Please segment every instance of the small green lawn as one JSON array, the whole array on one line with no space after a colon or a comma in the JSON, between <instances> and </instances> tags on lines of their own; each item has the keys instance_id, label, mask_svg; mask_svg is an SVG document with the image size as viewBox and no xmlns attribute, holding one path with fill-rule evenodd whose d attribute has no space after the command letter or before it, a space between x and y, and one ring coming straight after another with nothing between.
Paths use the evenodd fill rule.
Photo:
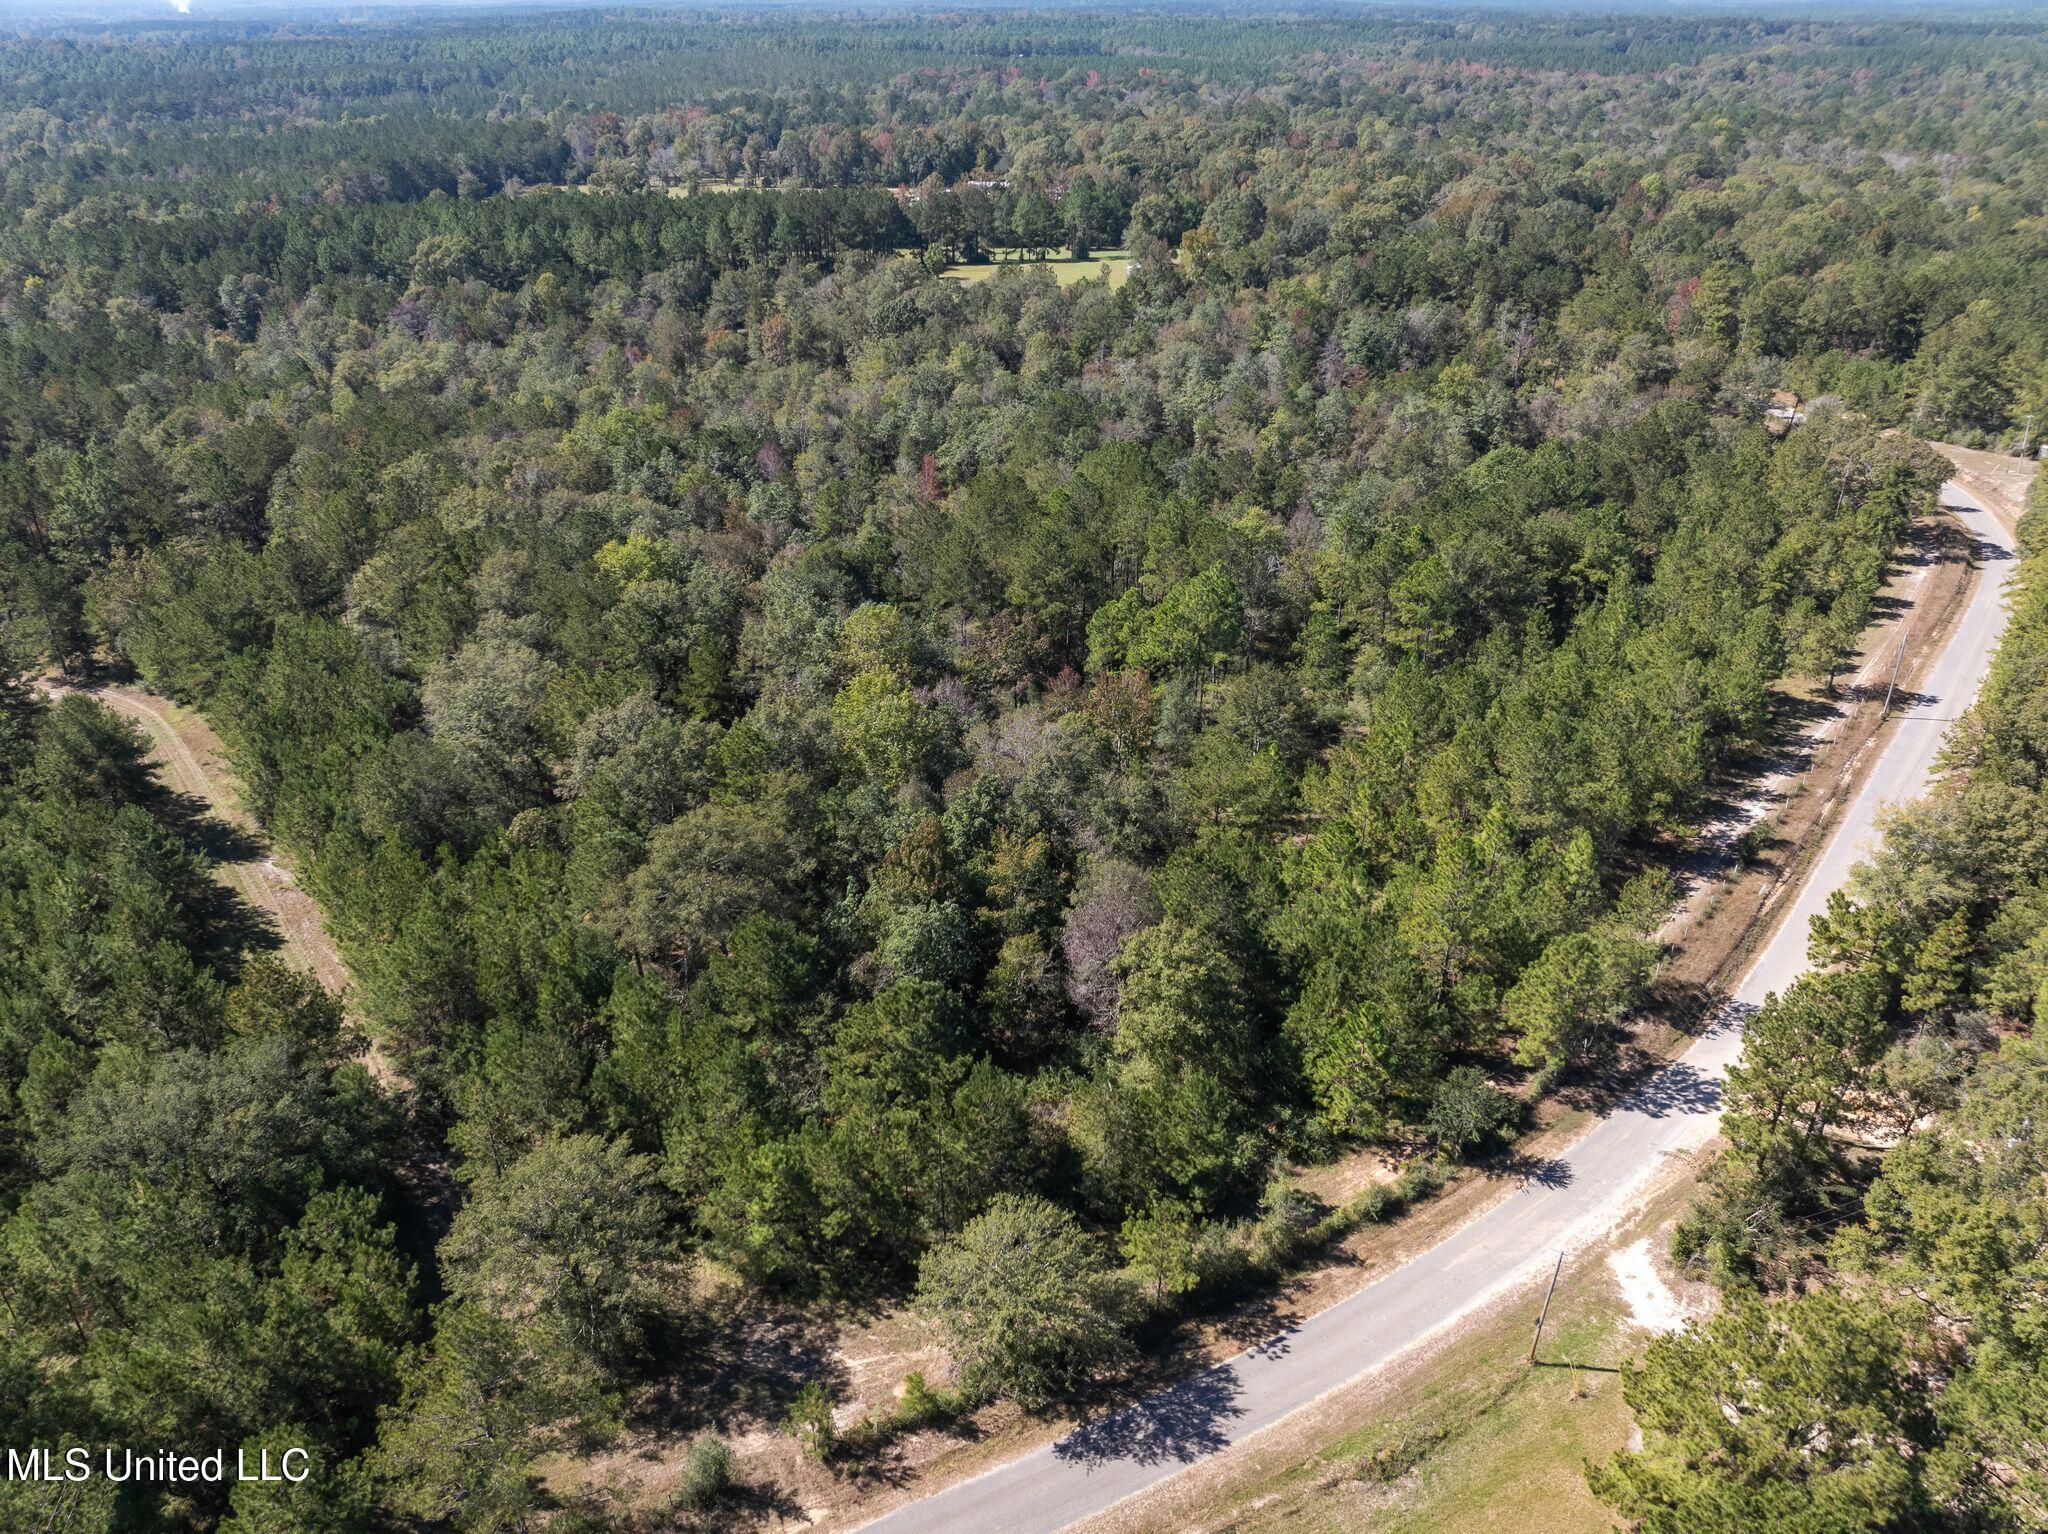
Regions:
<instances>
[{"instance_id":1,"label":"small green lawn","mask_svg":"<svg viewBox=\"0 0 2048 1534\"><path fill-rule=\"evenodd\" d=\"M957 264L946 268L940 275L969 282L985 281L1001 272L1016 270L1036 265L1049 270L1059 285L1066 286L1105 275L1113 288L1128 279L1131 259L1124 250L1107 250L1094 253L1087 261L1077 261L1062 256L1036 260L1027 252L1015 249L997 249L991 253L991 260L985 263Z\"/></svg>"}]
</instances>

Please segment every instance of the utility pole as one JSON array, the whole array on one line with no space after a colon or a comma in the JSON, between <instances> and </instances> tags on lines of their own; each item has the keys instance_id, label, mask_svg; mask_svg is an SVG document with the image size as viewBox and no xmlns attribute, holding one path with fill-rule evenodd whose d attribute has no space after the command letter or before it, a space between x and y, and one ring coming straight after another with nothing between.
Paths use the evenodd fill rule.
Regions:
<instances>
[{"instance_id":1,"label":"utility pole","mask_svg":"<svg viewBox=\"0 0 2048 1534\"><path fill-rule=\"evenodd\" d=\"M1532 1366L1536 1362L1537 1354L1548 1311L1561 1271L1563 1253L1559 1252L1553 1272L1537 1322L1529 1353L1529 1362Z\"/></svg>"},{"instance_id":2,"label":"utility pole","mask_svg":"<svg viewBox=\"0 0 2048 1534\"><path fill-rule=\"evenodd\" d=\"M1891 711L1896 685L1902 664L1904 651L1906 646L1906 636L1902 634L1891 673L1880 723L1887 719Z\"/></svg>"}]
</instances>

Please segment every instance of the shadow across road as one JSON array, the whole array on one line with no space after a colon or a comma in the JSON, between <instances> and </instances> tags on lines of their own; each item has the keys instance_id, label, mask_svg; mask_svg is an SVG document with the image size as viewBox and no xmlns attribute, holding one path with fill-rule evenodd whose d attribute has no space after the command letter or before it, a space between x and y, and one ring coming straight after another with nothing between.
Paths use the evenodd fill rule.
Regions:
<instances>
[{"instance_id":1,"label":"shadow across road","mask_svg":"<svg viewBox=\"0 0 2048 1534\"><path fill-rule=\"evenodd\" d=\"M1486 1167L1490 1174L1549 1189L1560 1189L1571 1185L1574 1175L1571 1165L1561 1158L1540 1156L1515 1151L1497 1158Z\"/></svg>"},{"instance_id":2,"label":"shadow across road","mask_svg":"<svg viewBox=\"0 0 2048 1534\"><path fill-rule=\"evenodd\" d=\"M1193 1462L1229 1446L1228 1422L1243 1414L1237 1402L1243 1388L1234 1368L1225 1364L1080 1427L1056 1443L1052 1452L1059 1461L1093 1467L1122 1460L1144 1465Z\"/></svg>"},{"instance_id":3,"label":"shadow across road","mask_svg":"<svg viewBox=\"0 0 2048 1534\"><path fill-rule=\"evenodd\" d=\"M1626 1102L1625 1108L1657 1119L1676 1114L1699 1114L1718 1110L1722 1101L1722 1084L1718 1079L1681 1060L1660 1071L1643 1084Z\"/></svg>"}]
</instances>

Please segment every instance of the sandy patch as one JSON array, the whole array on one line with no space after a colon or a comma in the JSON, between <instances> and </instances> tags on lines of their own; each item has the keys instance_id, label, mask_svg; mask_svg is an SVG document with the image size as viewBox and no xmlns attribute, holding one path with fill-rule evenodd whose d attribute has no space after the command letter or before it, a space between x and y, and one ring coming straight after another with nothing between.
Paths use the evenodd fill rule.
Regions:
<instances>
[{"instance_id":1,"label":"sandy patch","mask_svg":"<svg viewBox=\"0 0 2048 1534\"><path fill-rule=\"evenodd\" d=\"M1610 1253L1607 1260L1636 1326L1652 1333L1667 1333L1682 1330L1695 1317L1658 1271L1651 1254L1650 1241L1648 1237Z\"/></svg>"}]
</instances>

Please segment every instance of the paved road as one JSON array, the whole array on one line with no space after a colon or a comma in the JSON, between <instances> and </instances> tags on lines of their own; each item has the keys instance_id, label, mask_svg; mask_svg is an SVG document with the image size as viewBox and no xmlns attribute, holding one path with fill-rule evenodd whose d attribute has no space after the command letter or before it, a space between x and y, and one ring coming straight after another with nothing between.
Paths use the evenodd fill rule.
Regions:
<instances>
[{"instance_id":1,"label":"paved road","mask_svg":"<svg viewBox=\"0 0 2048 1534\"><path fill-rule=\"evenodd\" d=\"M1947 646L1888 733L1865 785L1843 817L1776 935L1740 984L1728 1009L1682 1058L1658 1074L1540 1176L1441 1243L1353 1296L1194 1378L960 1485L906 1506L868 1525L871 1534L1052 1534L1251 1436L1463 1318L1500 1293L1546 1273L1555 1254L1596 1238L1646 1189L1669 1158L1705 1144L1718 1124L1721 1080L1740 1047L1740 1020L1805 970L1808 923L1870 847L1881 808L1917 797L1927 785L1945 728L1975 695L2004 626L2003 591L2014 564L2012 539L2002 524L1953 481L1942 495L1977 541L1984 572Z\"/></svg>"}]
</instances>

